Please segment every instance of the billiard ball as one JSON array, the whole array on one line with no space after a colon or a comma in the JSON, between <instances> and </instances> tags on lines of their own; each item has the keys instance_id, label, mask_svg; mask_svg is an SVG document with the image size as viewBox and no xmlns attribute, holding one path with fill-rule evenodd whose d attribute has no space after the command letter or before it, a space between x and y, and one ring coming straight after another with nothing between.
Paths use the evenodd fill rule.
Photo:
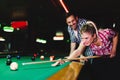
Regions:
<instances>
[{"instance_id":1,"label":"billiard ball","mask_svg":"<svg viewBox=\"0 0 120 80\"><path fill-rule=\"evenodd\" d=\"M37 57L37 55L38 54L34 53L34 57Z\"/></svg>"},{"instance_id":2,"label":"billiard ball","mask_svg":"<svg viewBox=\"0 0 120 80\"><path fill-rule=\"evenodd\" d=\"M35 61L35 57L33 55L31 58L32 61Z\"/></svg>"},{"instance_id":3,"label":"billiard ball","mask_svg":"<svg viewBox=\"0 0 120 80\"><path fill-rule=\"evenodd\" d=\"M10 65L12 63L11 59L7 59L6 64L6 65Z\"/></svg>"},{"instance_id":4,"label":"billiard ball","mask_svg":"<svg viewBox=\"0 0 120 80\"><path fill-rule=\"evenodd\" d=\"M44 56L42 54L40 57L41 60L44 60Z\"/></svg>"},{"instance_id":5,"label":"billiard ball","mask_svg":"<svg viewBox=\"0 0 120 80\"><path fill-rule=\"evenodd\" d=\"M7 59L11 59L13 57L11 55L7 55L6 57Z\"/></svg>"},{"instance_id":6,"label":"billiard ball","mask_svg":"<svg viewBox=\"0 0 120 80\"><path fill-rule=\"evenodd\" d=\"M50 56L50 61L53 61L54 60L54 56Z\"/></svg>"},{"instance_id":7,"label":"billiard ball","mask_svg":"<svg viewBox=\"0 0 120 80\"><path fill-rule=\"evenodd\" d=\"M16 70L18 69L18 63L16 62L12 62L10 65L10 69L15 71Z\"/></svg>"},{"instance_id":8,"label":"billiard ball","mask_svg":"<svg viewBox=\"0 0 120 80\"><path fill-rule=\"evenodd\" d=\"M20 59L20 57L21 56L17 55L17 59Z\"/></svg>"}]
</instances>

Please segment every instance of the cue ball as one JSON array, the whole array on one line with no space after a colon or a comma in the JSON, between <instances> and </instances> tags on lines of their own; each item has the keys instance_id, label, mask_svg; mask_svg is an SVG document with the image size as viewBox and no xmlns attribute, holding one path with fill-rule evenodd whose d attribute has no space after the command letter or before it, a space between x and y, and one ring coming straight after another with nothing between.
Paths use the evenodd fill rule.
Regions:
<instances>
[{"instance_id":1,"label":"cue ball","mask_svg":"<svg viewBox=\"0 0 120 80\"><path fill-rule=\"evenodd\" d=\"M10 69L13 70L17 70L18 68L18 63L16 62L12 62L10 65Z\"/></svg>"},{"instance_id":2,"label":"cue ball","mask_svg":"<svg viewBox=\"0 0 120 80\"><path fill-rule=\"evenodd\" d=\"M39 59L44 60L44 56L43 55L39 57L41 58Z\"/></svg>"}]
</instances>

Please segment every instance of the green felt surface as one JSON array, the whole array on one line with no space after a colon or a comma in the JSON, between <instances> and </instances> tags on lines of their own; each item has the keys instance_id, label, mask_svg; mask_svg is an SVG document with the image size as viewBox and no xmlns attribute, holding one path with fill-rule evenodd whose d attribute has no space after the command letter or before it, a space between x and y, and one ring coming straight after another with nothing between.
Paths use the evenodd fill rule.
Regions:
<instances>
[{"instance_id":1,"label":"green felt surface","mask_svg":"<svg viewBox=\"0 0 120 80\"><path fill-rule=\"evenodd\" d=\"M20 57L22 58L18 60L16 57L14 57L12 58L12 62L17 62L18 64L18 70L14 71L10 70L10 66L6 65L6 60L8 59L4 58L0 58L0 80L47 80L47 78L51 76L63 68L69 64L70 63L66 63L60 66L53 67L50 65L54 63L50 62L46 63L38 64L22 65L22 63L29 62L44 61L49 60L49 57L45 57L45 60L40 60L40 58L38 57L34 60L36 61L32 61L30 56L26 56L24 57Z\"/></svg>"}]
</instances>

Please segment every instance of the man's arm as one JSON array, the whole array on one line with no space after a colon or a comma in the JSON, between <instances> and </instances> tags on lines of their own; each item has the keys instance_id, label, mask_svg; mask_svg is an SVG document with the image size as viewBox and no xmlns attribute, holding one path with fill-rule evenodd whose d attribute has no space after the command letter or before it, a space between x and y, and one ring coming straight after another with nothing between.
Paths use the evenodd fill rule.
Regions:
<instances>
[{"instance_id":1,"label":"man's arm","mask_svg":"<svg viewBox=\"0 0 120 80\"><path fill-rule=\"evenodd\" d=\"M85 44L84 46L82 42L81 42L76 50L75 50L69 55L68 59L73 58L75 58L81 55L81 53L82 55L86 47Z\"/></svg>"},{"instance_id":2,"label":"man's arm","mask_svg":"<svg viewBox=\"0 0 120 80\"><path fill-rule=\"evenodd\" d=\"M70 54L69 55L74 51L76 47L76 43L72 43L71 41L70 48Z\"/></svg>"},{"instance_id":3,"label":"man's arm","mask_svg":"<svg viewBox=\"0 0 120 80\"><path fill-rule=\"evenodd\" d=\"M113 46L110 54L110 58L114 58L112 57L116 56L116 52L118 41L118 32L115 37L113 39Z\"/></svg>"},{"instance_id":4,"label":"man's arm","mask_svg":"<svg viewBox=\"0 0 120 80\"><path fill-rule=\"evenodd\" d=\"M70 59L75 58L79 56L84 52L85 46L81 43L80 43L78 48L71 53L67 58L68 59ZM64 61L60 59L61 60L59 60L55 63L50 66L57 66L59 64L63 64L64 62Z\"/></svg>"}]
</instances>

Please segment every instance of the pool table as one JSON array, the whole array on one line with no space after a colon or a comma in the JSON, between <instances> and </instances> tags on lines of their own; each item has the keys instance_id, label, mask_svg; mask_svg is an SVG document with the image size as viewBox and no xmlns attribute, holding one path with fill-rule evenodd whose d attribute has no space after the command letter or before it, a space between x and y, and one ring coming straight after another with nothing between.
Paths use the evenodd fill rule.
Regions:
<instances>
[{"instance_id":1,"label":"pool table","mask_svg":"<svg viewBox=\"0 0 120 80\"><path fill-rule=\"evenodd\" d=\"M6 60L8 59L4 58L0 58L0 79L2 80L66 80L65 77L63 78L65 79L60 78L67 75L68 73L72 73L71 75L72 77L74 73L75 77L77 77L77 75L79 72L82 66L80 63L76 62L67 62L62 65L54 67L53 67L50 65L54 63L53 62L49 62L40 64L34 64L26 65L22 65L22 63L29 62L44 61L49 60L49 57L45 57L45 59L44 60L40 60L40 57L36 57L35 61L33 61L31 60L31 56L21 56L21 58L19 59L15 58L17 57L12 57L12 62L17 62L18 64L18 70L14 71L10 70L10 66L8 65L6 65ZM78 68L78 70L73 70L72 68L75 64L76 68ZM67 79L67 80L71 80L72 79ZM78 72L75 72L76 71Z\"/></svg>"}]
</instances>

